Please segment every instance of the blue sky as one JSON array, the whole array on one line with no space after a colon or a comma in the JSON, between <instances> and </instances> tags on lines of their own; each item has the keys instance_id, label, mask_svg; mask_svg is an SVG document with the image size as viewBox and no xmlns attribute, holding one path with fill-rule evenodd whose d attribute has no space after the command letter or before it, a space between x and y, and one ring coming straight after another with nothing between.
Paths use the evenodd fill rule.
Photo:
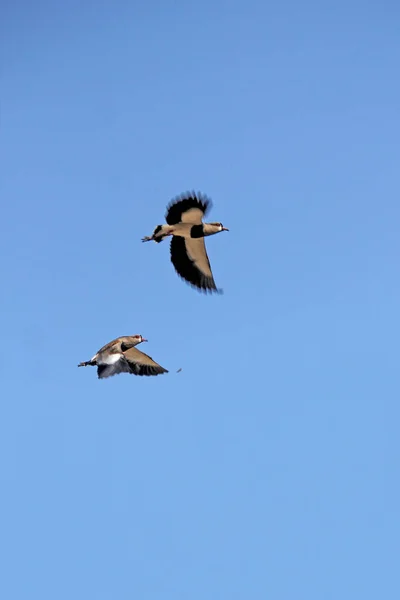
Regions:
<instances>
[{"instance_id":1,"label":"blue sky","mask_svg":"<svg viewBox=\"0 0 400 600\"><path fill-rule=\"evenodd\" d=\"M199 2L24 2L3 6L0 30L2 50L1 194L3 201L0 238L4 289L1 297L2 395L0 423L2 598L15 599L173 600L210 598L296 600L397 599L400 522L399 444L399 261L400 11L395 2ZM210 219L222 221L231 231L206 240L214 276L224 296L202 296L178 279L170 263L168 244L141 244L140 239L162 221L169 200L189 188L203 191L214 199ZM144 350L171 371L167 376L145 379L124 375L98 382L95 370L75 368L115 336L137 333L150 339Z\"/></svg>"}]
</instances>

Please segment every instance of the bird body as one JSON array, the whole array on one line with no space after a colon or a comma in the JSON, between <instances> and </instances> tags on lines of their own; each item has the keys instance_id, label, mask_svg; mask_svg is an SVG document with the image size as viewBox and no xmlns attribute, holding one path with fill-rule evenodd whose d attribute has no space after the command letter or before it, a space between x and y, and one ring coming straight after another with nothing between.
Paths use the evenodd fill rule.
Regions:
<instances>
[{"instance_id":1,"label":"bird body","mask_svg":"<svg viewBox=\"0 0 400 600\"><path fill-rule=\"evenodd\" d=\"M97 366L98 378L106 378L124 372L141 376L154 376L169 372L155 362L151 357L135 348L136 345L148 341L139 334L134 336L123 336L113 340L104 346L88 361L81 362L77 367L88 366Z\"/></svg>"},{"instance_id":2,"label":"bird body","mask_svg":"<svg viewBox=\"0 0 400 600\"><path fill-rule=\"evenodd\" d=\"M153 241L160 243L166 236L175 236L182 237L186 239L193 238L199 238L213 235L222 231L229 231L219 223L209 223L193 224L181 222L174 225L158 225L151 236L143 238L142 241Z\"/></svg>"},{"instance_id":3,"label":"bird body","mask_svg":"<svg viewBox=\"0 0 400 600\"><path fill-rule=\"evenodd\" d=\"M177 273L191 285L203 291L218 291L212 273L204 242L205 237L224 231L229 231L219 222L203 223L202 219L211 208L211 200L201 194L189 193L177 198L168 206L166 216L167 224L159 225L155 228L152 235L142 238L143 242L152 240L158 243L168 236L172 236L170 249L172 262Z\"/></svg>"}]
</instances>

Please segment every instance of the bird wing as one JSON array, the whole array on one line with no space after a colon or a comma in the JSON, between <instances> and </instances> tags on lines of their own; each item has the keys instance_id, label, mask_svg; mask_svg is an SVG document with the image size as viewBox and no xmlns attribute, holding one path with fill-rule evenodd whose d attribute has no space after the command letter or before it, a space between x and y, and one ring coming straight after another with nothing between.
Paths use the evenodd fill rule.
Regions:
<instances>
[{"instance_id":1,"label":"bird wing","mask_svg":"<svg viewBox=\"0 0 400 600\"><path fill-rule=\"evenodd\" d=\"M97 370L98 378L105 378L119 374L124 372L128 373L132 372L129 365L122 354L120 354L118 359L111 363L103 363L98 365Z\"/></svg>"},{"instance_id":2,"label":"bird wing","mask_svg":"<svg viewBox=\"0 0 400 600\"><path fill-rule=\"evenodd\" d=\"M186 238L174 236L171 241L170 251L171 253L171 260L177 273L184 279L194 286L205 291L217 291L211 268L207 254L203 237L199 238Z\"/></svg>"},{"instance_id":3,"label":"bird wing","mask_svg":"<svg viewBox=\"0 0 400 600\"><path fill-rule=\"evenodd\" d=\"M135 375L144 376L155 376L161 374L169 372L157 363L148 355L135 348L130 348L124 352L125 359L129 366L131 373Z\"/></svg>"},{"instance_id":4,"label":"bird wing","mask_svg":"<svg viewBox=\"0 0 400 600\"><path fill-rule=\"evenodd\" d=\"M195 224L201 224L203 218L212 207L212 203L210 199L199 193L189 192L176 198L168 205L166 216L165 214L166 222L170 225L174 225L180 222Z\"/></svg>"},{"instance_id":5,"label":"bird wing","mask_svg":"<svg viewBox=\"0 0 400 600\"><path fill-rule=\"evenodd\" d=\"M115 348L116 349L118 349L118 346L123 338L119 337L111 341L98 350L99 351L95 354L99 354L105 351L108 351Z\"/></svg>"}]
</instances>

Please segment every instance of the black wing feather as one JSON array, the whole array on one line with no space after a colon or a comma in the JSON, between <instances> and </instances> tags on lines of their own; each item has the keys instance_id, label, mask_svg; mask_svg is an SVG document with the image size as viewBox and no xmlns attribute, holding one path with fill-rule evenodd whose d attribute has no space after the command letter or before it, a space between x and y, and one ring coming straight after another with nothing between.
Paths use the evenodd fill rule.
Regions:
<instances>
[{"instance_id":1,"label":"black wing feather","mask_svg":"<svg viewBox=\"0 0 400 600\"><path fill-rule=\"evenodd\" d=\"M171 242L170 248L171 256L171 260L177 273L184 279L193 286L203 291L210 292L215 291L222 292L218 290L213 279L205 275L197 268L195 264L190 258L187 253L184 238L177 236L173 236Z\"/></svg>"},{"instance_id":2,"label":"black wing feather","mask_svg":"<svg viewBox=\"0 0 400 600\"><path fill-rule=\"evenodd\" d=\"M212 206L211 199L200 193L188 192L173 199L167 208L166 219L167 224L172 225L181 222L182 214L192 208L197 208L201 210L205 216Z\"/></svg>"},{"instance_id":3,"label":"black wing feather","mask_svg":"<svg viewBox=\"0 0 400 600\"><path fill-rule=\"evenodd\" d=\"M159 367L140 364L138 363L129 363L130 368L132 374L139 376L156 376L164 373L168 373L167 370L160 366Z\"/></svg>"},{"instance_id":4,"label":"black wing feather","mask_svg":"<svg viewBox=\"0 0 400 600\"><path fill-rule=\"evenodd\" d=\"M103 364L97 366L98 379L110 377L122 373L130 373L131 371L130 366L124 359L120 359L119 361L111 365Z\"/></svg>"}]
</instances>

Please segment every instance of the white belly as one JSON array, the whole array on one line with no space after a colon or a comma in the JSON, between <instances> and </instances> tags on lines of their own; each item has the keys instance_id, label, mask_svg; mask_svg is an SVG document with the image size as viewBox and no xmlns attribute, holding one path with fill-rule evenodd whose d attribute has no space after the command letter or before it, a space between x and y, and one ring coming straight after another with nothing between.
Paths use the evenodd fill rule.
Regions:
<instances>
[{"instance_id":1,"label":"white belly","mask_svg":"<svg viewBox=\"0 0 400 600\"><path fill-rule=\"evenodd\" d=\"M98 360L98 364L103 364L110 365L114 364L120 360L122 356L122 354L118 353L116 354L108 354L104 356L100 356Z\"/></svg>"}]
</instances>

